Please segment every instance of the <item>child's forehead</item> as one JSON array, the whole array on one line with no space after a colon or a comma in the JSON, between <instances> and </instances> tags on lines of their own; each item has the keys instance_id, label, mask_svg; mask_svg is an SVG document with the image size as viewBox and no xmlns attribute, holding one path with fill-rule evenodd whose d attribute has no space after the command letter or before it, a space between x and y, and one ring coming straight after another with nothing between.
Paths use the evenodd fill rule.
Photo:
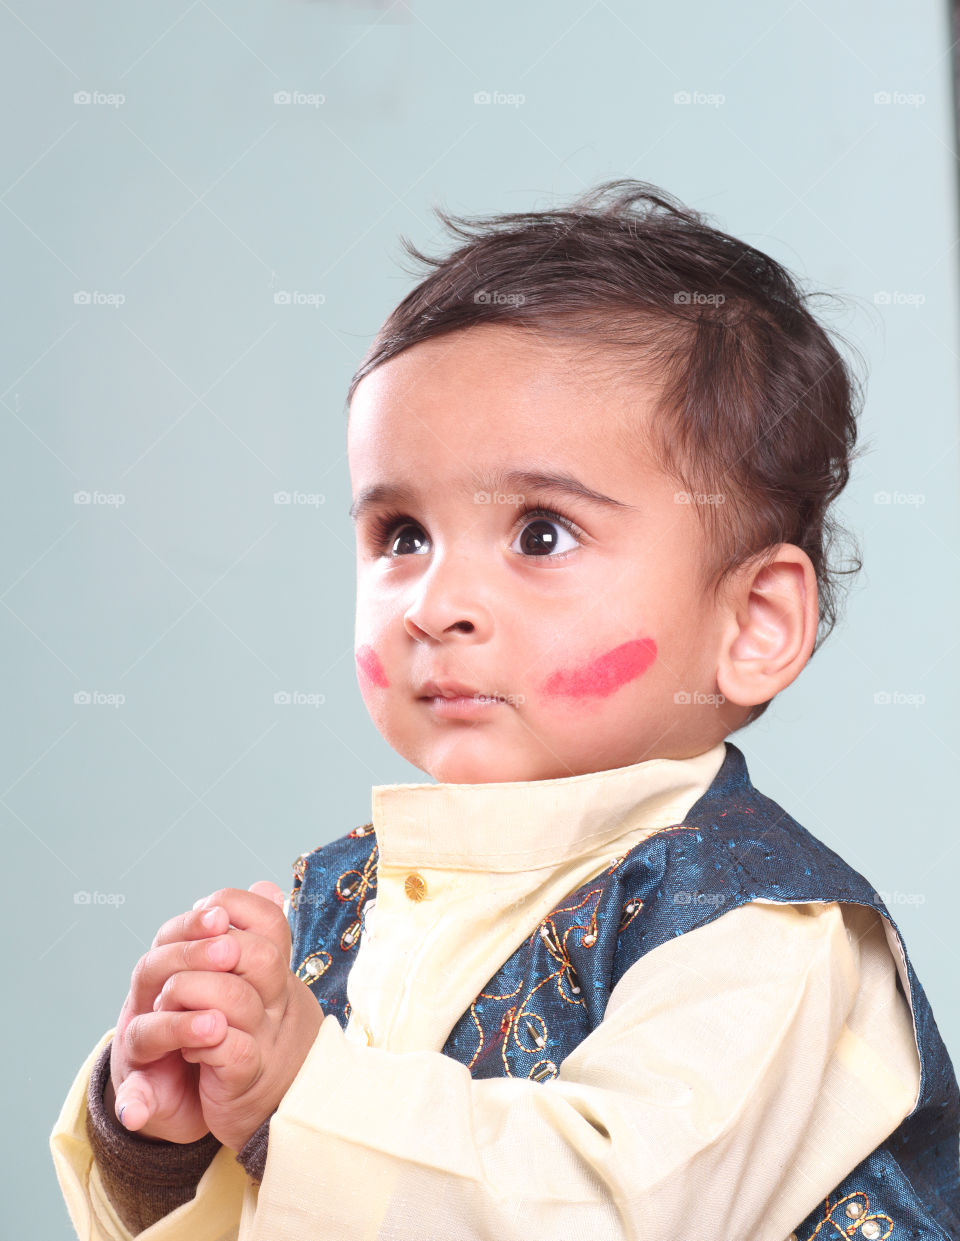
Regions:
<instances>
[{"instance_id":1,"label":"child's forehead","mask_svg":"<svg viewBox=\"0 0 960 1241\"><path fill-rule=\"evenodd\" d=\"M601 447L608 452L636 448L659 400L659 389L619 353L589 351L584 342L497 325L485 325L481 328L459 331L418 343L367 374L354 391L348 426L348 450L351 458L388 457L409 446L426 464L458 452L461 445L484 449L497 466L518 458L548 456L555 464Z\"/></svg>"},{"instance_id":2,"label":"child's forehead","mask_svg":"<svg viewBox=\"0 0 960 1241\"><path fill-rule=\"evenodd\" d=\"M541 328L504 323L483 323L430 338L409 347L369 372L357 386L351 405L351 421L354 410L393 401L425 403L451 390L464 394L482 392L486 401L501 391L511 395L517 390L581 396L606 388L639 400L649 400L659 388L651 368L636 351L602 340L594 334L561 334Z\"/></svg>"}]
</instances>

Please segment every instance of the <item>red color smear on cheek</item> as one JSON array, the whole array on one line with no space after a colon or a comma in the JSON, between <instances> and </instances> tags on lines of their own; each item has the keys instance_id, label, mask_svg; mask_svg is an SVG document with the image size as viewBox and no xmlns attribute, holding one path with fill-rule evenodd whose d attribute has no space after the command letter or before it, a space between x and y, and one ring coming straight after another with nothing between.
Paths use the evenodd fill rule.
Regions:
<instances>
[{"instance_id":1,"label":"red color smear on cheek","mask_svg":"<svg viewBox=\"0 0 960 1241\"><path fill-rule=\"evenodd\" d=\"M389 683L381 663L373 647L364 644L356 650L355 655L356 663L359 671L369 682L378 687L388 687Z\"/></svg>"},{"instance_id":2,"label":"red color smear on cheek","mask_svg":"<svg viewBox=\"0 0 960 1241\"><path fill-rule=\"evenodd\" d=\"M578 698L594 696L607 697L627 683L641 676L655 660L658 648L653 638L644 638L622 644L587 664L577 668L557 670L541 687L542 693L552 696Z\"/></svg>"}]
</instances>

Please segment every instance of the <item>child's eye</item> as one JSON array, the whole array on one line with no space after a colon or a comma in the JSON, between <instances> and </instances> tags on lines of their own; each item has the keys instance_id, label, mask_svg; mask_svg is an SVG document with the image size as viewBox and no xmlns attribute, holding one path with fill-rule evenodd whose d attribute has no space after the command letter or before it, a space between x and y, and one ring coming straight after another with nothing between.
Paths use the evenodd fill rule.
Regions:
<instances>
[{"instance_id":1,"label":"child's eye","mask_svg":"<svg viewBox=\"0 0 960 1241\"><path fill-rule=\"evenodd\" d=\"M583 533L573 522L557 513L547 509L537 507L524 510L519 517L522 527L517 537L521 545L520 550L522 554L537 557L549 557L558 552L563 553L573 550L578 546ZM556 529L550 527L559 527L563 533L558 537ZM564 537L570 540L569 545L563 546Z\"/></svg>"},{"instance_id":2,"label":"child's eye","mask_svg":"<svg viewBox=\"0 0 960 1241\"><path fill-rule=\"evenodd\" d=\"M374 550L379 554L401 555L409 554L409 548L405 551L397 551L397 545L411 541L411 532L423 531L418 524L401 513L390 511L378 515L372 522L370 536ZM414 554L419 554L426 549L422 544L426 541L420 538L421 546L414 548ZM412 541L419 537L414 533ZM390 535L399 536L391 540Z\"/></svg>"},{"instance_id":3,"label":"child's eye","mask_svg":"<svg viewBox=\"0 0 960 1241\"><path fill-rule=\"evenodd\" d=\"M554 511L539 507L526 508L518 518L521 528L514 545L520 542L519 553L526 557L547 558L576 549L584 534L573 522ZM372 521L370 538L376 554L396 557L421 554L429 550L429 538L418 523L399 512L383 512ZM564 538L570 541L564 546Z\"/></svg>"}]
</instances>

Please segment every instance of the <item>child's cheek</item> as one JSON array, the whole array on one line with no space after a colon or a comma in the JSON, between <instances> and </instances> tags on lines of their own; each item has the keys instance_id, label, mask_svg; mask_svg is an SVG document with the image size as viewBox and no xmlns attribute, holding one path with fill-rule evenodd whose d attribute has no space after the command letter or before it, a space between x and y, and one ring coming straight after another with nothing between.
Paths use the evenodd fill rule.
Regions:
<instances>
[{"instance_id":1,"label":"child's cheek","mask_svg":"<svg viewBox=\"0 0 960 1241\"><path fill-rule=\"evenodd\" d=\"M369 645L361 645L355 652L356 665L361 682L364 686L370 686L384 689L390 685L381 663L373 647Z\"/></svg>"},{"instance_id":2,"label":"child's cheek","mask_svg":"<svg viewBox=\"0 0 960 1241\"><path fill-rule=\"evenodd\" d=\"M608 697L619 689L643 675L656 659L657 645L651 637L627 642L584 664L558 669L540 685L540 692L548 698L580 701Z\"/></svg>"}]
</instances>

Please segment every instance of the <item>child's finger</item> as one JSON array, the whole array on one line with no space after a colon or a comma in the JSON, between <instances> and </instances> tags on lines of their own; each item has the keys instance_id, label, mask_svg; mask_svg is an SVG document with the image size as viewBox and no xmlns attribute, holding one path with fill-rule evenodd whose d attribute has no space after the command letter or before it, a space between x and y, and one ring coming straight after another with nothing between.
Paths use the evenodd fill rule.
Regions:
<instances>
[{"instance_id":1,"label":"child's finger","mask_svg":"<svg viewBox=\"0 0 960 1241\"><path fill-rule=\"evenodd\" d=\"M127 1075L117 1091L115 1110L120 1123L130 1131L137 1131L147 1124L155 1112L157 1101L153 1086L147 1073L136 1070Z\"/></svg>"},{"instance_id":2,"label":"child's finger","mask_svg":"<svg viewBox=\"0 0 960 1241\"><path fill-rule=\"evenodd\" d=\"M217 1010L209 1009L204 1011L152 1012L133 1017L121 1034L117 1035L125 1062L132 1071L146 1067L173 1051L187 1047L212 1045L223 1038L227 1025L225 1017Z\"/></svg>"},{"instance_id":3,"label":"child's finger","mask_svg":"<svg viewBox=\"0 0 960 1241\"><path fill-rule=\"evenodd\" d=\"M277 885L271 881L267 880L259 880L249 886L248 891L264 897L272 901L282 910L286 897L286 893Z\"/></svg>"},{"instance_id":4,"label":"child's finger","mask_svg":"<svg viewBox=\"0 0 960 1241\"><path fill-rule=\"evenodd\" d=\"M204 906L170 918L161 926L153 940L152 947L156 947L166 944L197 939L219 934L227 930L230 920L226 910L214 903L209 903Z\"/></svg>"},{"instance_id":5,"label":"child's finger","mask_svg":"<svg viewBox=\"0 0 960 1241\"><path fill-rule=\"evenodd\" d=\"M165 983L157 999L157 1011L196 1011L214 1009L223 1014L228 1026L253 1034L262 1026L265 1014L262 999L249 982L233 973L191 972L174 973Z\"/></svg>"},{"instance_id":6,"label":"child's finger","mask_svg":"<svg viewBox=\"0 0 960 1241\"><path fill-rule=\"evenodd\" d=\"M214 1047L184 1049L181 1053L185 1061L206 1065L214 1069L219 1083L233 1098L245 1092L258 1080L263 1068L260 1047L255 1038L247 1032L228 1027L225 1037Z\"/></svg>"},{"instance_id":7,"label":"child's finger","mask_svg":"<svg viewBox=\"0 0 960 1241\"><path fill-rule=\"evenodd\" d=\"M204 908L221 907L226 909L231 925L241 930L246 930L270 940L285 961L289 961L291 939L289 924L280 904L270 897L234 888L218 889L208 897L197 912L201 914ZM266 884L270 881L258 881L258 885Z\"/></svg>"},{"instance_id":8,"label":"child's finger","mask_svg":"<svg viewBox=\"0 0 960 1241\"><path fill-rule=\"evenodd\" d=\"M156 996L172 974L187 970L228 971L236 967L240 959L241 947L235 932L207 939L181 942L151 948L137 963L131 976L130 997L133 1010L137 1014L151 1011Z\"/></svg>"}]
</instances>

